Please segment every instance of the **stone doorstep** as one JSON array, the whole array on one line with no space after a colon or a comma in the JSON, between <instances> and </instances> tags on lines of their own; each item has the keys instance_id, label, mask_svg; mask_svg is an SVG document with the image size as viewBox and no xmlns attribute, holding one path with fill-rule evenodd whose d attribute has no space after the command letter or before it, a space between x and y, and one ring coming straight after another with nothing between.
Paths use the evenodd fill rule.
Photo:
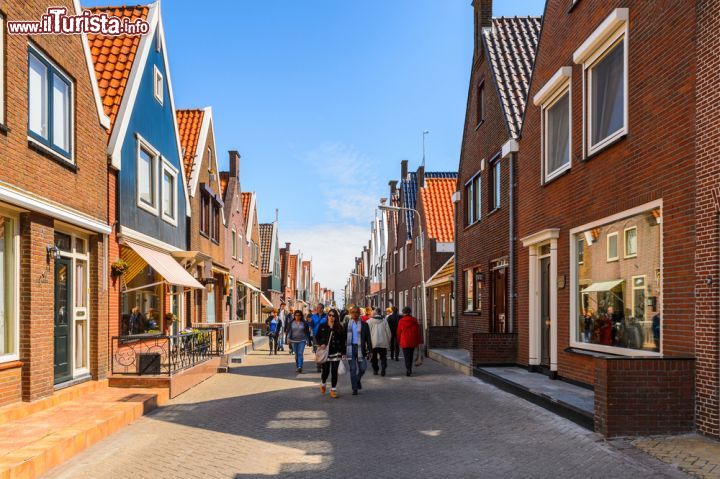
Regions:
<instances>
[{"instance_id":1,"label":"stone doorstep","mask_svg":"<svg viewBox=\"0 0 720 479\"><path fill-rule=\"evenodd\" d=\"M21 418L8 420L0 426L0 443L6 446L0 449L0 479L36 478L125 426L130 424L151 410L166 403L169 399L168 391L160 389L124 389L108 388L106 381L104 387L53 405L43 410L30 413Z\"/></svg>"},{"instance_id":2,"label":"stone doorstep","mask_svg":"<svg viewBox=\"0 0 720 479\"><path fill-rule=\"evenodd\" d=\"M473 368L474 376L505 391L515 395L552 412L573 422L589 430L594 431L594 415L593 413L577 407L562 400L534 390L524 385L517 382L511 381L499 375L493 373L482 367Z\"/></svg>"},{"instance_id":3,"label":"stone doorstep","mask_svg":"<svg viewBox=\"0 0 720 479\"><path fill-rule=\"evenodd\" d=\"M469 376L473 376L473 369L470 363L459 359L458 355L452 354L447 354L447 350L439 349L428 349L428 357L446 366L450 367L463 374Z\"/></svg>"}]
</instances>

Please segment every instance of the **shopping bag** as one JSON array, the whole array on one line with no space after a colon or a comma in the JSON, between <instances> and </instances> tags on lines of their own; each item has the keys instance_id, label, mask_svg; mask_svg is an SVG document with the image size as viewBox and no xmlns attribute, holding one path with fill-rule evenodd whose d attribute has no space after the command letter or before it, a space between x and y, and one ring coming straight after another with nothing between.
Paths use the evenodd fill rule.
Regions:
<instances>
[{"instance_id":1,"label":"shopping bag","mask_svg":"<svg viewBox=\"0 0 720 479\"><path fill-rule=\"evenodd\" d=\"M338 375L343 375L347 373L348 367L345 360L341 360L338 366Z\"/></svg>"}]
</instances>

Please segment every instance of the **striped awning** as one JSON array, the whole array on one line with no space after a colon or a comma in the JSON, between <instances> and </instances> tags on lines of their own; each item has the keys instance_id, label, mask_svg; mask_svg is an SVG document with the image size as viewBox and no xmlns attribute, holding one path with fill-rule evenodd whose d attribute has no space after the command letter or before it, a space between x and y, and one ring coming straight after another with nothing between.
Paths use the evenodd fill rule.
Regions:
<instances>
[{"instance_id":1,"label":"striped awning","mask_svg":"<svg viewBox=\"0 0 720 479\"><path fill-rule=\"evenodd\" d=\"M194 278L169 254L158 251L130 242L125 242L123 252L130 260L123 258L130 266L126 272L132 274L132 276L128 275L125 279L125 283L128 283L148 265L169 284L179 286L195 289L203 289L203 286ZM131 250L136 256L128 254L127 250Z\"/></svg>"}]
</instances>

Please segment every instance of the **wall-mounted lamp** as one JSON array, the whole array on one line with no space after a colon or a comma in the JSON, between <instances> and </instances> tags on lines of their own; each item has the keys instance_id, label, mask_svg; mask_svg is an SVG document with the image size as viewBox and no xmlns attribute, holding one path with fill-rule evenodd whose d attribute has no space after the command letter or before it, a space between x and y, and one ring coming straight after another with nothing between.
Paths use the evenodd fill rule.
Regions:
<instances>
[{"instance_id":1,"label":"wall-mounted lamp","mask_svg":"<svg viewBox=\"0 0 720 479\"><path fill-rule=\"evenodd\" d=\"M46 245L46 255L47 263L50 264L51 260L55 260L60 259L61 256L59 248L55 245L50 246L49 244L47 247Z\"/></svg>"}]
</instances>

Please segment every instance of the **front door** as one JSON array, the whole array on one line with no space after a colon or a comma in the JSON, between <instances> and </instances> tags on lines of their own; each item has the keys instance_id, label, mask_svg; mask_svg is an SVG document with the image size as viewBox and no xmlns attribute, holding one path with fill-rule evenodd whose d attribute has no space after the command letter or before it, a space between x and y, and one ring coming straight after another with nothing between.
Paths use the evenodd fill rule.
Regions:
<instances>
[{"instance_id":1,"label":"front door","mask_svg":"<svg viewBox=\"0 0 720 479\"><path fill-rule=\"evenodd\" d=\"M550 327L551 323L550 304L550 257L545 257L540 259L541 280L540 295L540 303L541 309L539 330L541 335L540 364L546 367L550 367Z\"/></svg>"},{"instance_id":2,"label":"front door","mask_svg":"<svg viewBox=\"0 0 720 479\"><path fill-rule=\"evenodd\" d=\"M509 332L507 321L506 306L506 268L498 268L493 271L492 286L492 333L505 333Z\"/></svg>"},{"instance_id":3,"label":"front door","mask_svg":"<svg viewBox=\"0 0 720 479\"><path fill-rule=\"evenodd\" d=\"M55 260L54 293L54 383L57 384L68 380L72 378L72 296L72 260L68 258L60 258Z\"/></svg>"}]
</instances>

